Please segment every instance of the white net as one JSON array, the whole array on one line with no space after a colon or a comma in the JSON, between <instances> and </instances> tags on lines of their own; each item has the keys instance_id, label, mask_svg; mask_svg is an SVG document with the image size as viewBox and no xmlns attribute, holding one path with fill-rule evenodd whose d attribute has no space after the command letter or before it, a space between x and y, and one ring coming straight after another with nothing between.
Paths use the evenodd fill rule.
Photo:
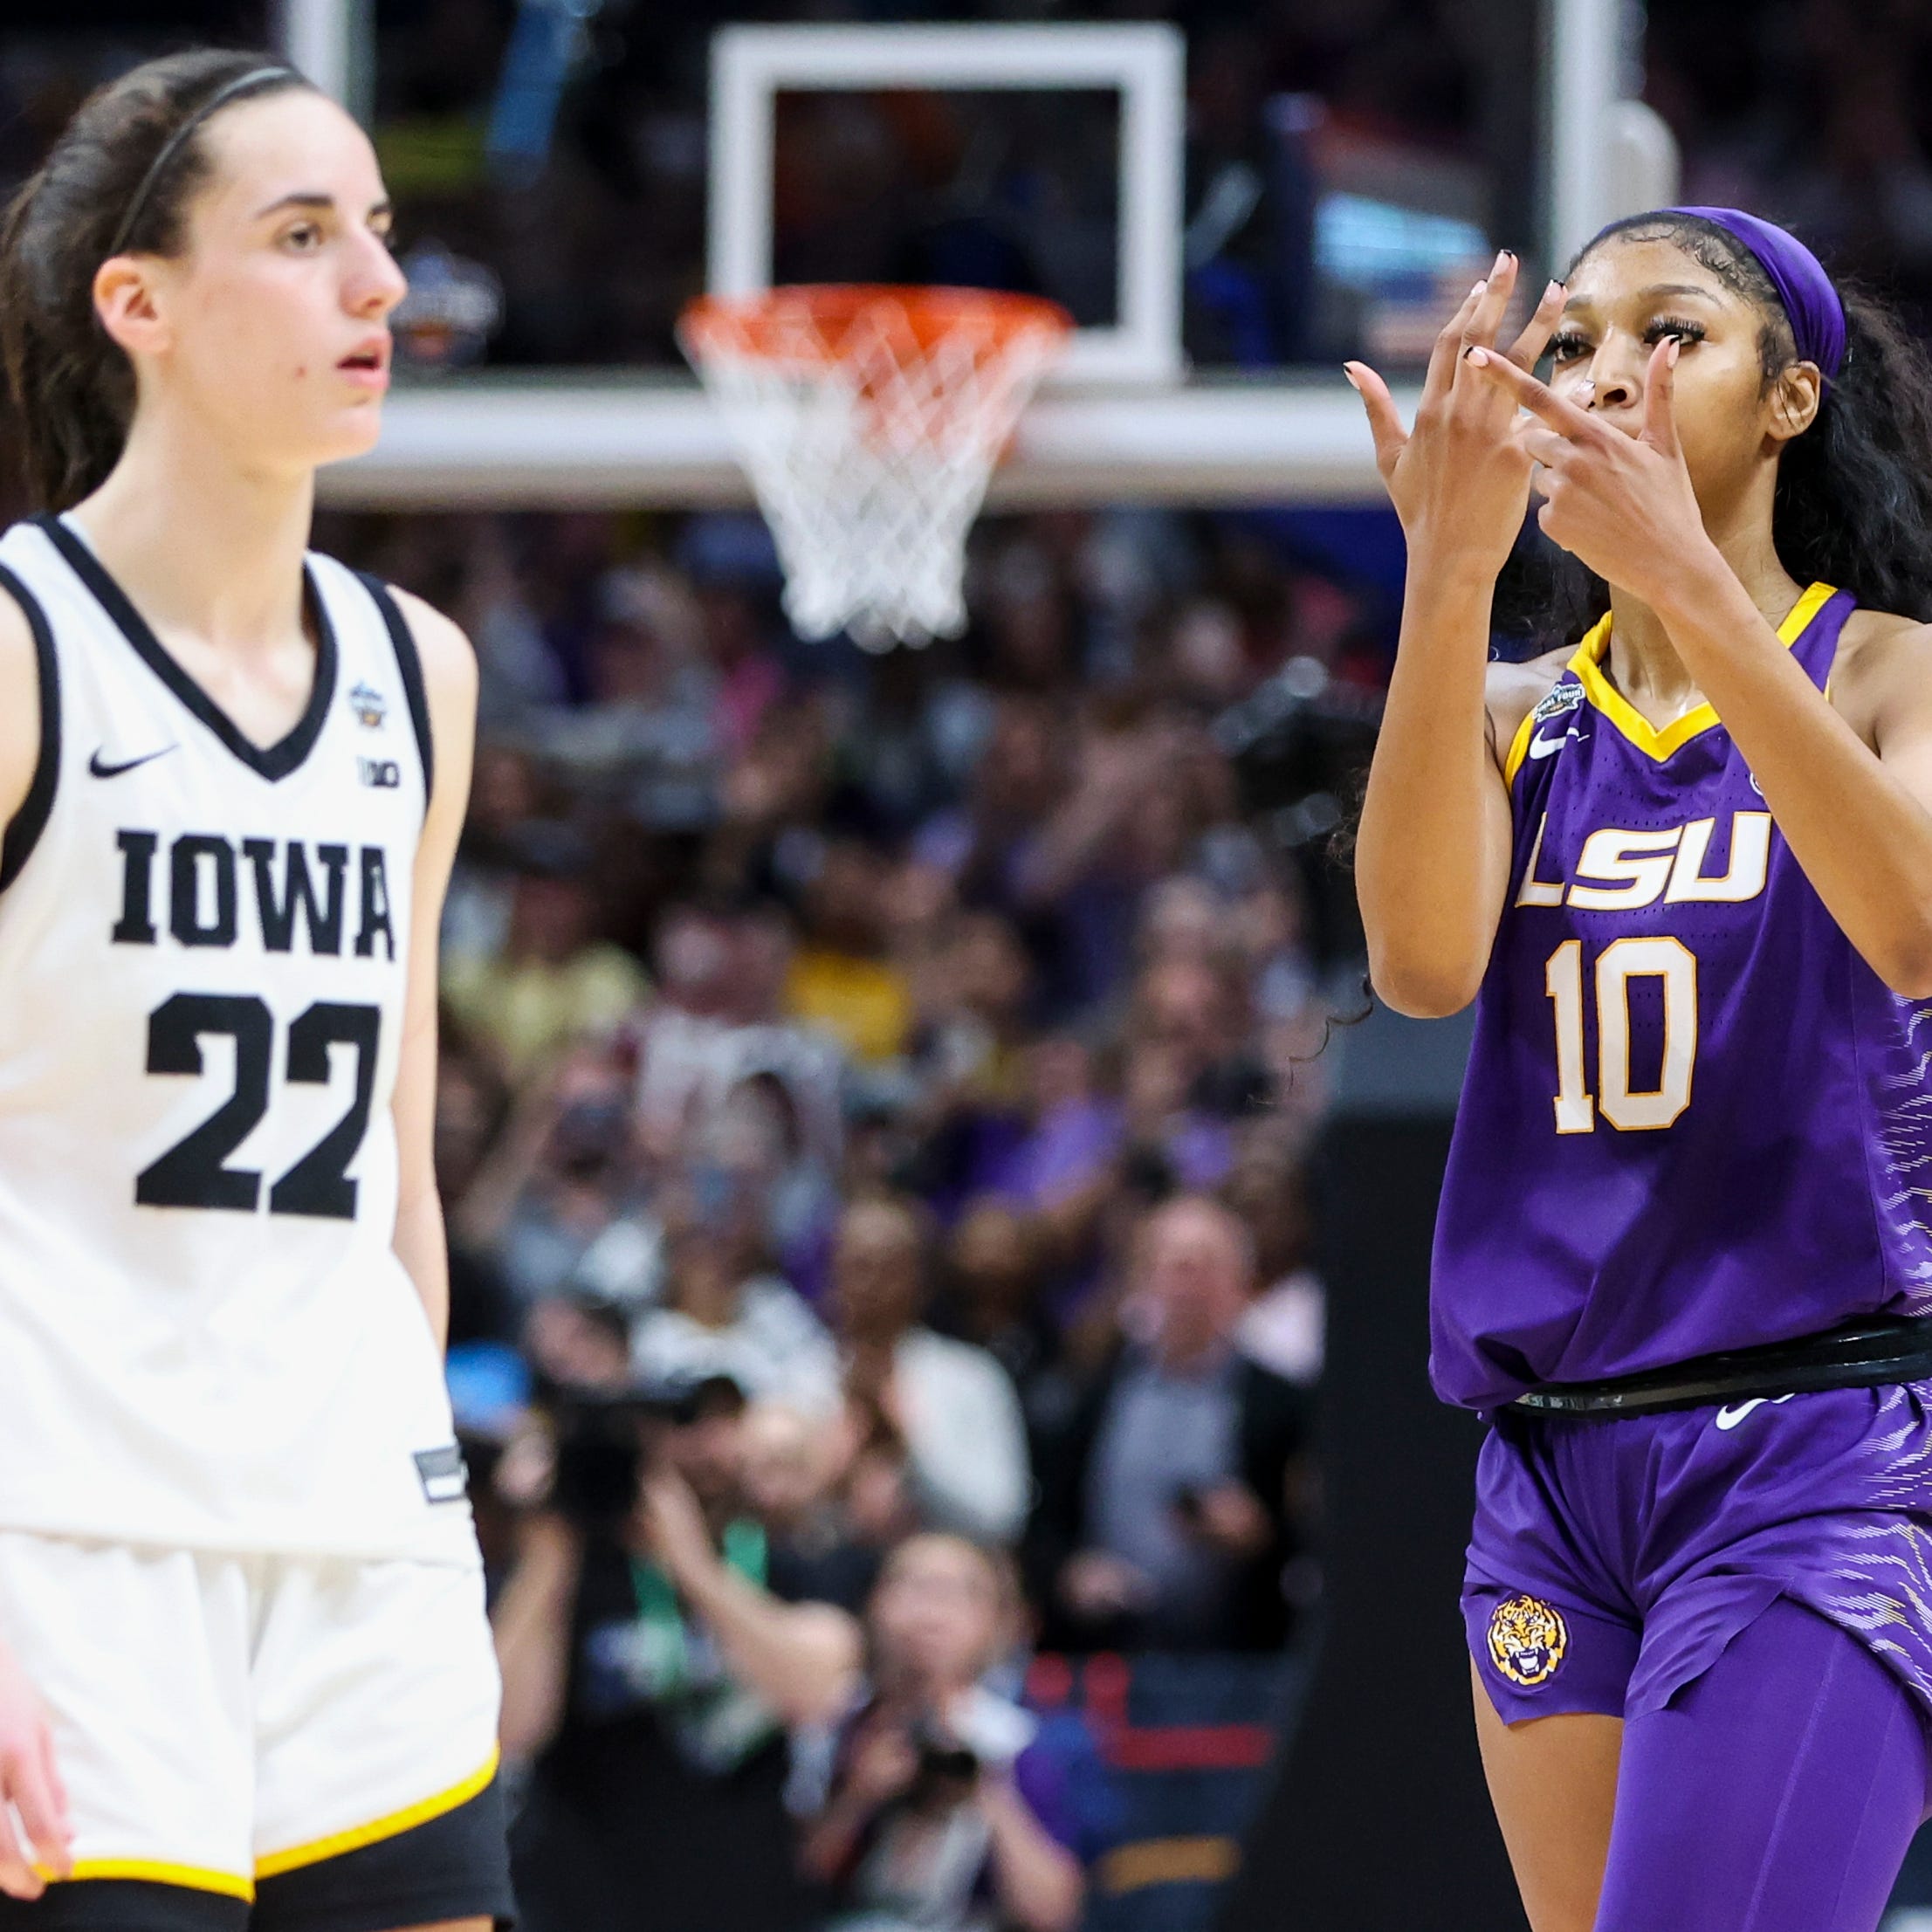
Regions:
<instances>
[{"instance_id":1,"label":"white net","mask_svg":"<svg viewBox=\"0 0 1932 1932\"><path fill-rule=\"evenodd\" d=\"M966 622L963 583L966 540L996 464L1041 376L1064 344L1069 323L1052 303L953 290L806 288L735 302L705 299L687 311L681 330L685 348L719 407L772 531L786 576L785 612L799 636L822 639L843 630L869 650L959 634Z\"/></svg>"}]
</instances>

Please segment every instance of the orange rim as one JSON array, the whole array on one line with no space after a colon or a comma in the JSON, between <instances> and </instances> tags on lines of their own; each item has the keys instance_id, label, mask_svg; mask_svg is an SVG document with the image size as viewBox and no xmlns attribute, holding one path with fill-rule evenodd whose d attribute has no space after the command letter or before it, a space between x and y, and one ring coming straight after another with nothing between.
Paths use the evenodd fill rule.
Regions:
<instances>
[{"instance_id":1,"label":"orange rim","mask_svg":"<svg viewBox=\"0 0 1932 1932\"><path fill-rule=\"evenodd\" d=\"M910 358L964 331L980 338L985 354L997 354L1018 337L1040 334L1062 341L1074 329L1073 319L1062 306L1044 298L966 288L854 284L787 285L743 298L701 297L688 305L680 317L679 331L696 361L718 348L780 361L835 363L843 359L845 340L855 327L863 324L870 340L883 340Z\"/></svg>"}]
</instances>

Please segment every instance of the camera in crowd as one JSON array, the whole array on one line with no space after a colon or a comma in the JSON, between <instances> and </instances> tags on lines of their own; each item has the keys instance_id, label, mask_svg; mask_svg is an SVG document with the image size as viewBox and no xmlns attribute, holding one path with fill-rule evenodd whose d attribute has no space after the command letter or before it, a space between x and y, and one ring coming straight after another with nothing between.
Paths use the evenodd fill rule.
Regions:
<instances>
[{"instance_id":1,"label":"camera in crowd","mask_svg":"<svg viewBox=\"0 0 1932 1932\"><path fill-rule=\"evenodd\" d=\"M976 1752L928 1721L917 1725L913 1734L918 1768L911 1795L915 1805L949 1805L966 1795L979 1778L982 1763Z\"/></svg>"},{"instance_id":2,"label":"camera in crowd","mask_svg":"<svg viewBox=\"0 0 1932 1932\"><path fill-rule=\"evenodd\" d=\"M552 1508L586 1532L615 1533L627 1522L636 1507L640 1484L663 1453L668 1434L717 1416L741 1413L746 1399L738 1382L728 1375L712 1374L609 1391L555 1384L542 1392L541 1405L549 1419L554 1441L554 1472L549 1499Z\"/></svg>"}]
</instances>

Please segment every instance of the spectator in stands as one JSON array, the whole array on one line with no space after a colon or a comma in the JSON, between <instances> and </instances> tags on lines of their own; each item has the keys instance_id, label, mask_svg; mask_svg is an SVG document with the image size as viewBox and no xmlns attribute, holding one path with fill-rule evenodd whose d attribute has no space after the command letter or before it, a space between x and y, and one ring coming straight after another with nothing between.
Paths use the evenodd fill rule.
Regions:
<instances>
[{"instance_id":1,"label":"spectator in stands","mask_svg":"<svg viewBox=\"0 0 1932 1932\"><path fill-rule=\"evenodd\" d=\"M519 1084L567 1044L584 1034L613 1031L648 989L643 970L627 952L597 938L600 906L592 884L590 842L573 826L555 822L530 822L506 839L514 882L505 939L500 954L458 957L447 963L443 994L453 1014L478 1042L493 1051L505 1076Z\"/></svg>"},{"instance_id":2,"label":"spectator in stands","mask_svg":"<svg viewBox=\"0 0 1932 1932\"><path fill-rule=\"evenodd\" d=\"M747 1502L770 1537L774 1562L780 1561L811 1597L860 1613L878 1573L881 1550L857 1537L839 1484L848 1439L822 1414L780 1399L767 1399L752 1404L744 1425L744 1488Z\"/></svg>"},{"instance_id":3,"label":"spectator in stands","mask_svg":"<svg viewBox=\"0 0 1932 1932\"><path fill-rule=\"evenodd\" d=\"M1240 1354L1235 1337L1254 1291L1254 1258L1247 1230L1229 1210L1209 1198L1189 1194L1154 1210L1141 1230L1122 1323L1130 1336L1042 1468L1042 1495L1029 1538L1029 1564L1048 1621L1048 1640L1072 1647L1272 1648L1282 1642L1289 1620L1281 1577L1299 1538L1292 1505L1309 1438L1305 1397L1291 1384Z\"/></svg>"},{"instance_id":4,"label":"spectator in stands","mask_svg":"<svg viewBox=\"0 0 1932 1932\"><path fill-rule=\"evenodd\" d=\"M843 1057L836 1042L791 1022L779 1011L790 960L790 937L783 915L767 902L727 910L682 902L669 908L658 922L654 954L659 990L642 1027L637 1089L639 1124L647 1150L658 1160L672 1160L741 1101L744 1085L765 1076L774 1082L790 1112L789 1127L796 1141L788 1156L816 1175L835 1172L840 1155L839 1087Z\"/></svg>"},{"instance_id":5,"label":"spectator in stands","mask_svg":"<svg viewBox=\"0 0 1932 1932\"><path fill-rule=\"evenodd\" d=\"M525 1088L510 1121L451 1217L452 1241L457 1247L494 1252L514 1306L520 1311L547 1296L569 1291L589 1292L616 1302L636 1303L651 1289L656 1231L647 1212L631 1123L630 1082L620 1054L604 1042L581 1044Z\"/></svg>"},{"instance_id":6,"label":"spectator in stands","mask_svg":"<svg viewBox=\"0 0 1932 1932\"><path fill-rule=\"evenodd\" d=\"M448 1227L450 1294L449 1341L453 1345L487 1340L508 1341L513 1337L517 1316L494 1251L459 1238L462 1205L485 1168L493 1143L501 1131L509 1109L509 1093L484 1056L469 1049L452 1022L441 1027L434 1131L434 1166Z\"/></svg>"},{"instance_id":7,"label":"spectator in stands","mask_svg":"<svg viewBox=\"0 0 1932 1932\"><path fill-rule=\"evenodd\" d=\"M1127 1158L1160 1164L1184 1188L1208 1190L1223 1180L1232 1160L1232 1135L1227 1121L1200 1104L1201 1076L1191 1074L1192 1058L1185 1046L1135 1028L1128 1032L1119 1109Z\"/></svg>"},{"instance_id":8,"label":"spectator in stands","mask_svg":"<svg viewBox=\"0 0 1932 1932\"><path fill-rule=\"evenodd\" d=\"M996 702L988 733L961 803L935 814L919 831L913 848L919 859L952 877L966 903L1011 909L1018 904L1017 867L1038 828L1064 791L1063 719L1055 703L1008 691Z\"/></svg>"},{"instance_id":9,"label":"spectator in stands","mask_svg":"<svg viewBox=\"0 0 1932 1932\"><path fill-rule=\"evenodd\" d=\"M558 800L547 795L536 760L521 747L479 738L476 753L471 799L445 906L440 942L443 975L497 959L502 952L509 930L522 857L523 829L529 822L547 818Z\"/></svg>"},{"instance_id":10,"label":"spectator in stands","mask_svg":"<svg viewBox=\"0 0 1932 1932\"><path fill-rule=\"evenodd\" d=\"M937 1112L953 1107L1011 1111L1021 1099L1034 972L1024 942L1011 920L986 910L969 910L932 918L918 936L914 985L921 1008L917 1069L926 1085L927 1110ZM901 870L902 899L938 892L950 899L950 883L936 869L913 864Z\"/></svg>"},{"instance_id":11,"label":"spectator in stands","mask_svg":"<svg viewBox=\"0 0 1932 1932\"><path fill-rule=\"evenodd\" d=\"M908 1045L913 1015L911 990L884 950L880 916L886 873L877 854L858 838L838 837L823 841L804 899L806 930L791 963L786 1003L794 1018L832 1034L859 1062L875 1063L894 1060Z\"/></svg>"},{"instance_id":12,"label":"spectator in stands","mask_svg":"<svg viewBox=\"0 0 1932 1932\"><path fill-rule=\"evenodd\" d=\"M1076 1007L1103 1003L1118 992L1130 963L1143 894L1184 862L1193 841L1224 801L1226 762L1199 728L1159 709L1122 718L1110 707L1094 705L1081 735L1076 785L1051 815L1035 828L1014 870L1017 904L1037 918L1051 916L1060 943L1055 989L1062 1004Z\"/></svg>"},{"instance_id":13,"label":"spectator in stands","mask_svg":"<svg viewBox=\"0 0 1932 1932\"><path fill-rule=\"evenodd\" d=\"M1038 1235L1029 1218L1006 1200L986 1195L967 1203L946 1241L941 1290L935 1303L934 1324L942 1331L985 1348L994 1356L1021 1389L1055 1362L1057 1338L1055 1324L1043 1302L1044 1278Z\"/></svg>"},{"instance_id":14,"label":"spectator in stands","mask_svg":"<svg viewBox=\"0 0 1932 1932\"><path fill-rule=\"evenodd\" d=\"M575 793L618 806L636 823L657 831L684 831L707 825L716 812L716 749L712 725L712 680L702 659L700 616L691 588L677 573L656 565L606 571L595 588L595 616L583 656L590 702L576 709L551 711L542 718L540 739L550 763L569 775Z\"/></svg>"},{"instance_id":15,"label":"spectator in stands","mask_svg":"<svg viewBox=\"0 0 1932 1932\"><path fill-rule=\"evenodd\" d=\"M521 1350L534 1382L545 1387L615 1399L631 1386L629 1323L622 1308L593 1296L559 1294L538 1303L531 1310L520 1337Z\"/></svg>"},{"instance_id":16,"label":"spectator in stands","mask_svg":"<svg viewBox=\"0 0 1932 1932\"><path fill-rule=\"evenodd\" d=\"M787 1727L828 1722L849 1703L860 1656L857 1626L835 1605L811 1601L743 1495L743 1399L728 1381L712 1380L691 1392L667 1418L567 1392L556 1403L552 1468L526 1497L516 1565L498 1599L494 1619L504 1682L502 1741L506 1757L528 1768L527 1797L512 1836L516 1887L526 1932L785 1931L803 1916L783 1795L790 1769Z\"/></svg>"},{"instance_id":17,"label":"spectator in stands","mask_svg":"<svg viewBox=\"0 0 1932 1932\"><path fill-rule=\"evenodd\" d=\"M1121 1147L1120 1113L1104 1088L1092 1051L1082 1038L1068 1031L1035 1039L1026 1056L1023 1129L1016 1138L1008 1136L1005 1145L989 1135L973 1177L976 1187L1001 1196L1050 1221L1069 1221L1057 1243L1066 1252L1076 1245L1073 1228L1090 1211L1089 1197L1110 1187L1113 1165Z\"/></svg>"},{"instance_id":18,"label":"spectator in stands","mask_svg":"<svg viewBox=\"0 0 1932 1932\"><path fill-rule=\"evenodd\" d=\"M964 1538L929 1533L904 1542L889 1558L868 1609L870 1681L863 1703L841 1729L828 1791L803 1834L804 1866L832 1898L829 1925L887 1932L978 1932L999 1924L1028 1932L1073 1932L1085 1893L1082 1859L1106 1809L1096 1757L1083 1733L1053 1728L986 1686L985 1675L1014 1640L1016 1601L1004 1565Z\"/></svg>"},{"instance_id":19,"label":"spectator in stands","mask_svg":"<svg viewBox=\"0 0 1932 1932\"><path fill-rule=\"evenodd\" d=\"M639 1314L633 1335L633 1363L640 1380L649 1385L729 1374L751 1398L775 1397L828 1420L840 1401L839 1368L832 1339L823 1324L784 1279L754 1266L754 1244L744 1225L720 1212L666 1228L663 1242L663 1284L658 1302Z\"/></svg>"},{"instance_id":20,"label":"spectator in stands","mask_svg":"<svg viewBox=\"0 0 1932 1932\"><path fill-rule=\"evenodd\" d=\"M870 1470L886 1465L897 1470L916 1521L988 1541L1016 1537L1026 1513L1029 1482L1023 1422L1014 1385L996 1359L982 1348L941 1336L919 1322L926 1299L925 1233L918 1210L901 1200L861 1200L847 1209L839 1224L833 1255L831 1310L842 1354L846 1397L860 1457Z\"/></svg>"},{"instance_id":21,"label":"spectator in stands","mask_svg":"<svg viewBox=\"0 0 1932 1932\"><path fill-rule=\"evenodd\" d=\"M1224 1197L1246 1224L1255 1248L1260 1290L1241 1321L1237 1339L1245 1355L1291 1381L1308 1387L1320 1379L1325 1351L1326 1298L1323 1282L1312 1265L1312 1220L1305 1182L1289 1152L1263 1142L1247 1151L1224 1189Z\"/></svg>"}]
</instances>

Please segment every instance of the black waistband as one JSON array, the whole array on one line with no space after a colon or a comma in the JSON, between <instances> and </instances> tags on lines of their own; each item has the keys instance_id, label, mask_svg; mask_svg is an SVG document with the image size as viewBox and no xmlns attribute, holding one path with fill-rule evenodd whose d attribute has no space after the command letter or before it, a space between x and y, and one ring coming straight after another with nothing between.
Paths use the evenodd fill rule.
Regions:
<instances>
[{"instance_id":1,"label":"black waistband","mask_svg":"<svg viewBox=\"0 0 1932 1932\"><path fill-rule=\"evenodd\" d=\"M1871 1386L1932 1378L1932 1318L1872 1317L1825 1331L1764 1346L1712 1354L1658 1370L1593 1382L1541 1385L1520 1394L1509 1406L1534 1413L1564 1415L1628 1415L1844 1387Z\"/></svg>"}]
</instances>

